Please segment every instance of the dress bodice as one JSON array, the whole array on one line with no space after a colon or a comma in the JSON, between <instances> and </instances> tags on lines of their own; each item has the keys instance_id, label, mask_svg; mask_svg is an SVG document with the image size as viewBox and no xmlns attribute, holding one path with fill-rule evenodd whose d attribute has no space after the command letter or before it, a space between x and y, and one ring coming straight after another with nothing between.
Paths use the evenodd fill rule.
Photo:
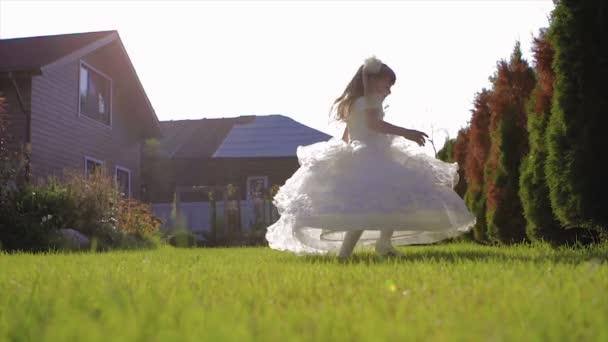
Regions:
<instances>
[{"instance_id":1,"label":"dress bodice","mask_svg":"<svg viewBox=\"0 0 608 342\"><path fill-rule=\"evenodd\" d=\"M357 140L368 144L372 140L380 139L384 137L384 135L373 131L368 128L366 117L366 111L371 108L377 109L382 120L384 116L381 99L369 99L364 97L360 97L352 102L346 122L351 142L352 141Z\"/></svg>"}]
</instances>

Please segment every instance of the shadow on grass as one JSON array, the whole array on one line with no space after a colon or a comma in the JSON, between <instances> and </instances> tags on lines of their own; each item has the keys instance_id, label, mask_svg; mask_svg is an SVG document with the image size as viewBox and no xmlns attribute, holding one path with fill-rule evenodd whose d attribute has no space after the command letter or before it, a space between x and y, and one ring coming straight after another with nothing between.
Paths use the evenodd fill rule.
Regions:
<instances>
[{"instance_id":1,"label":"shadow on grass","mask_svg":"<svg viewBox=\"0 0 608 342\"><path fill-rule=\"evenodd\" d=\"M424 262L451 263L459 263L465 261L488 262L509 262L552 263L575 264L588 262L608 264L608 249L604 248L556 250L528 247L524 250L519 250L506 247L476 246L477 250L459 250L455 249L447 250L433 249L428 246L410 246L399 248L405 255L401 257L393 256L382 257L370 251L363 251L355 253L349 258L343 261L339 260L335 255L310 255L297 258L301 262L312 263L361 264L408 263Z\"/></svg>"}]
</instances>

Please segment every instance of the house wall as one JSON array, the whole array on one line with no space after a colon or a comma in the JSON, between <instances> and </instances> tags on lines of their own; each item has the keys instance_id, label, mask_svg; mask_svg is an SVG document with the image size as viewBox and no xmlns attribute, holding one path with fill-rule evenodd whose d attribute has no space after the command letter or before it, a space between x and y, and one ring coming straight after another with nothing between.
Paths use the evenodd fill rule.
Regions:
<instances>
[{"instance_id":1,"label":"house wall","mask_svg":"<svg viewBox=\"0 0 608 342\"><path fill-rule=\"evenodd\" d=\"M296 157L289 158L245 158L221 159L216 161L215 169L218 176L215 180L217 185L234 184L238 184L241 190L242 195L242 199L246 199L247 193L247 176L268 176L268 188L275 184L283 185L288 178L292 176L299 167L298 161Z\"/></svg>"},{"instance_id":2,"label":"house wall","mask_svg":"<svg viewBox=\"0 0 608 342\"><path fill-rule=\"evenodd\" d=\"M4 97L4 114L0 114L6 126L6 134L5 139L9 152L19 152L26 142L26 115L23 111L19 103L18 97L13 85L9 78L2 74L0 81L0 96ZM17 78L16 81L17 84L27 110L29 110L31 93L31 78Z\"/></svg>"},{"instance_id":3,"label":"house wall","mask_svg":"<svg viewBox=\"0 0 608 342\"><path fill-rule=\"evenodd\" d=\"M204 160L200 159L174 159L172 163L175 174L174 179L167 179L167 182L173 182L177 185L205 185L209 186L214 185L221 185L234 184L239 186L241 190L241 199L246 199L247 181L247 176L268 176L268 187L275 184L282 185L299 167L298 161L296 157L288 157L286 158L241 158L219 159ZM191 200L204 200L204 196L186 195L181 198L186 201Z\"/></svg>"},{"instance_id":4,"label":"house wall","mask_svg":"<svg viewBox=\"0 0 608 342\"><path fill-rule=\"evenodd\" d=\"M141 144L140 134L131 117L133 108L129 103L128 96L122 96L121 90L122 74L129 72L120 68L117 59L122 58L116 42L95 51L81 60L112 78L112 124L108 126L88 117L79 115L79 83L80 61L76 61L44 71L42 75L33 77L31 103L32 113L31 132L32 148L31 163L33 180L45 178L50 175L61 176L67 168L84 172L85 156L103 161L106 171L114 177L116 165L129 169L131 173L131 192L134 197L139 197L140 182Z\"/></svg>"}]
</instances>

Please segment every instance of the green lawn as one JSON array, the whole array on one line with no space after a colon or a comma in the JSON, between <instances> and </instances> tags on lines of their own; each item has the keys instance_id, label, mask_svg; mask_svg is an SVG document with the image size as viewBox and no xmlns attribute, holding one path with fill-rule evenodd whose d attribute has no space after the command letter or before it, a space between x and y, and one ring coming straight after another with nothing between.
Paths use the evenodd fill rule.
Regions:
<instances>
[{"instance_id":1,"label":"green lawn","mask_svg":"<svg viewBox=\"0 0 608 342\"><path fill-rule=\"evenodd\" d=\"M367 253L356 254L350 263L341 264L331 257L301 257L264 248L204 249L176 249L169 247L148 251L83 254L0 254L0 341L199 341L203 340L318 341L386 340L529 341L608 341L608 246L574 250L555 250L542 246L490 247L468 244L401 248L407 256L401 259L382 259Z\"/></svg>"}]
</instances>

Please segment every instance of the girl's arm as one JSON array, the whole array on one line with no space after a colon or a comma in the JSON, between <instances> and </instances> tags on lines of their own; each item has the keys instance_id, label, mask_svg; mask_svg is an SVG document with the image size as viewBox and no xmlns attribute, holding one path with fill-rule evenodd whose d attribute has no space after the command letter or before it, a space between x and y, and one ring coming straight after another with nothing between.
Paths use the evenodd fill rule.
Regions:
<instances>
[{"instance_id":1,"label":"girl's arm","mask_svg":"<svg viewBox=\"0 0 608 342\"><path fill-rule=\"evenodd\" d=\"M380 119L380 111L376 108L369 108L366 112L366 118L367 124L370 129L383 134L388 134L400 136L405 137L403 138L416 142L419 146L424 146L425 142L425 137L429 138L428 135L422 132L415 130L407 129L399 126L393 125Z\"/></svg>"},{"instance_id":2,"label":"girl's arm","mask_svg":"<svg viewBox=\"0 0 608 342\"><path fill-rule=\"evenodd\" d=\"M348 129L346 126L345 128L342 139L344 142L349 143L349 136Z\"/></svg>"}]
</instances>

